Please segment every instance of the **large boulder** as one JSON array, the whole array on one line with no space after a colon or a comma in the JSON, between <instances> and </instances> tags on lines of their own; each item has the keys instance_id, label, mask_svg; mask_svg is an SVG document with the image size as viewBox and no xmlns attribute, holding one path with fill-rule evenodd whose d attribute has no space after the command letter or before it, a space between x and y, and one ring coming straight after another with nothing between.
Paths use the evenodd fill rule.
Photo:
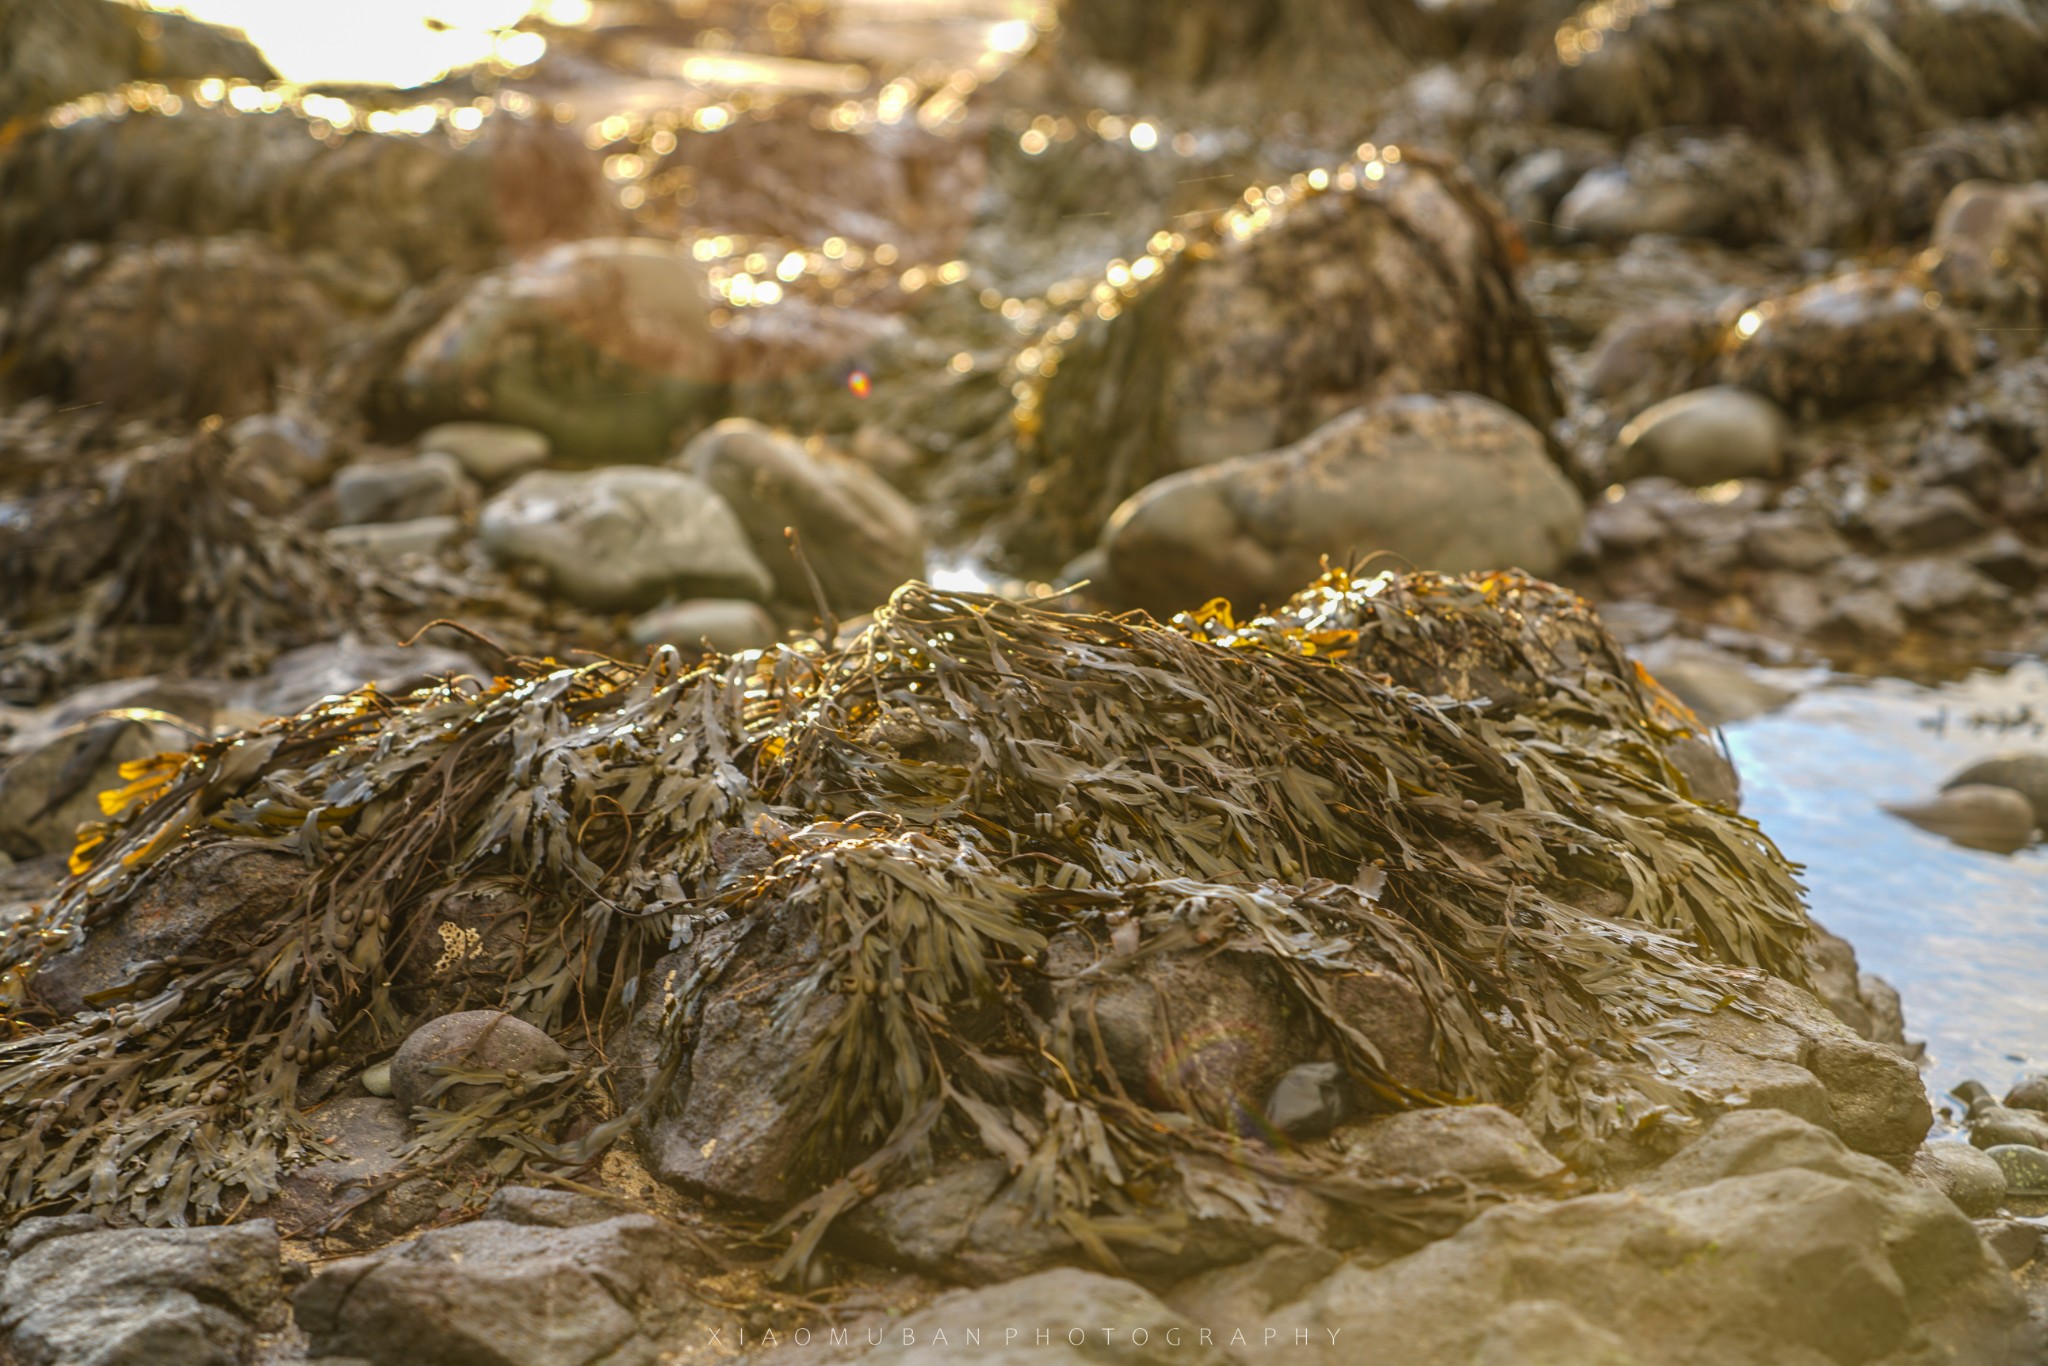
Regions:
<instances>
[{"instance_id":1,"label":"large boulder","mask_svg":"<svg viewBox=\"0 0 2048 1366\"><path fill-rule=\"evenodd\" d=\"M1383 1267L1344 1267L1266 1321L1285 1334L1306 1329L1305 1361L1356 1361L1361 1350L1401 1361L1661 1362L1682 1366L1749 1366L1757 1362L1828 1362L1843 1366L1947 1359L2016 1365L2028 1357L2028 1329L2021 1297L1965 1215L1946 1199L1791 1116L1764 1112L1725 1118L1639 1190L1494 1209L1449 1238Z\"/></svg>"},{"instance_id":2,"label":"large boulder","mask_svg":"<svg viewBox=\"0 0 2048 1366\"><path fill-rule=\"evenodd\" d=\"M692 441L671 463L713 488L736 513L757 556L772 570L777 598L807 605L815 598L811 579L785 540L785 528L796 531L804 558L832 608L852 615L880 606L901 583L923 576L926 544L916 507L862 463L816 444L807 445L747 419L724 420Z\"/></svg>"},{"instance_id":3,"label":"large boulder","mask_svg":"<svg viewBox=\"0 0 2048 1366\"><path fill-rule=\"evenodd\" d=\"M736 388L770 386L804 376L827 378L874 341L883 322L851 309L821 310L795 299L725 317L704 267L678 246L645 239L601 238L564 244L479 278L442 318L411 343L388 401L408 424L480 419L529 427L548 437L558 457L586 464L625 459L657 459L728 411Z\"/></svg>"},{"instance_id":4,"label":"large boulder","mask_svg":"<svg viewBox=\"0 0 2048 1366\"><path fill-rule=\"evenodd\" d=\"M0 1280L0 1358L25 1366L161 1366L165 1363L230 1366L255 1359L260 1334L284 1328L278 1233L268 1220L208 1228L94 1229L90 1218L25 1220L14 1228Z\"/></svg>"},{"instance_id":5,"label":"large boulder","mask_svg":"<svg viewBox=\"0 0 2048 1366\"><path fill-rule=\"evenodd\" d=\"M1220 595L1243 607L1279 601L1326 556L1333 562L1351 562L1386 551L1394 564L1454 572L1515 567L1540 575L1556 573L1578 542L1585 512L1577 491L1550 458L1540 433L1503 406L1469 393L1394 398L1340 417L1286 448L1170 475L1139 492L1115 512L1104 533L1113 593L1127 602L1163 612L1192 607Z\"/></svg>"},{"instance_id":6,"label":"large boulder","mask_svg":"<svg viewBox=\"0 0 2048 1366\"><path fill-rule=\"evenodd\" d=\"M0 351L15 355L6 379L11 390L122 411L193 420L216 414L235 418L270 410L284 386L322 358L338 314L298 262L256 236L240 236L113 246L79 244L52 257L30 277L24 299L0 339Z\"/></svg>"},{"instance_id":7,"label":"large boulder","mask_svg":"<svg viewBox=\"0 0 2048 1366\"><path fill-rule=\"evenodd\" d=\"M478 522L483 547L501 562L539 565L560 594L595 611L646 609L674 593L765 599L772 593L773 579L750 548L743 528L728 504L704 482L672 470L622 466L587 472L534 471L485 503Z\"/></svg>"},{"instance_id":8,"label":"large boulder","mask_svg":"<svg viewBox=\"0 0 2048 1366\"><path fill-rule=\"evenodd\" d=\"M1505 404L1543 430L1561 414L1541 331L1515 284L1513 231L1462 173L1411 154L1397 163L1343 167L1325 191L1307 187L1235 211L1215 242L1198 240L1115 269L1059 340L1042 348L1018 417L1026 433L1023 502L1003 527L1012 554L1050 567L1078 552L1122 500L1162 475L1299 441L1351 408L1389 395L1448 390L1469 391Z\"/></svg>"},{"instance_id":9,"label":"large boulder","mask_svg":"<svg viewBox=\"0 0 2048 1366\"><path fill-rule=\"evenodd\" d=\"M1975 367L1971 338L1927 282L1903 271L1870 270L1839 277L1757 305L1736 319L1726 338L1720 372L1724 381L1757 390L1793 412L1836 412L1881 399L1889 399L1951 375L1966 375Z\"/></svg>"}]
</instances>

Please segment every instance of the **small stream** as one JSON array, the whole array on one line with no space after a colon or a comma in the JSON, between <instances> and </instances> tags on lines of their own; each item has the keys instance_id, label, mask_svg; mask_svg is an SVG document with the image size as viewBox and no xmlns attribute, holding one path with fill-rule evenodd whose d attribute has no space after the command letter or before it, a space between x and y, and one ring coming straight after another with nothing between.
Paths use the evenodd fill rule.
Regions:
<instances>
[{"instance_id":1,"label":"small stream","mask_svg":"<svg viewBox=\"0 0 2048 1366\"><path fill-rule=\"evenodd\" d=\"M1864 969L1888 978L1902 995L1909 1037L1928 1041L1926 1079L1936 1096L1969 1075L2000 1092L2022 1072L2048 1067L2048 850L2038 847L2010 857L1961 848L1884 813L1878 803L1922 798L1973 759L2011 750L2048 748L2048 665L2032 660L2003 673L1982 672L1957 682L1929 688L1899 680L1836 680L1804 694L1779 711L1731 725L1724 732L1744 780L1744 807L1792 860L1803 865L1814 916L1854 944Z\"/></svg>"}]
</instances>

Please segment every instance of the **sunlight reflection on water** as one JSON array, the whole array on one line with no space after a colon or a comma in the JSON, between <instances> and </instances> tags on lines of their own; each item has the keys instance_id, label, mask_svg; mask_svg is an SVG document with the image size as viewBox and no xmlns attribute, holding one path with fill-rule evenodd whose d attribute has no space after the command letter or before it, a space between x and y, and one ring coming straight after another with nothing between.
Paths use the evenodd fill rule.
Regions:
<instances>
[{"instance_id":1,"label":"sunlight reflection on water","mask_svg":"<svg viewBox=\"0 0 2048 1366\"><path fill-rule=\"evenodd\" d=\"M1744 807L1794 861L1803 863L1815 917L1855 945L1864 969L1885 976L1902 993L1909 1037L1928 1040L1930 1090L1940 1093L1969 1075L2000 1091L2021 1072L2048 1067L2048 857L2039 847L2010 858L1960 848L1879 811L1879 802L1922 799L1970 760L2008 750L2048 749L2048 667L2033 661L2002 675L1987 673L1932 689L1896 680L1839 684L1806 694L1784 710L1729 727L1727 736L1744 780ZM2032 720L2003 731L1971 719L2030 715Z\"/></svg>"}]
</instances>

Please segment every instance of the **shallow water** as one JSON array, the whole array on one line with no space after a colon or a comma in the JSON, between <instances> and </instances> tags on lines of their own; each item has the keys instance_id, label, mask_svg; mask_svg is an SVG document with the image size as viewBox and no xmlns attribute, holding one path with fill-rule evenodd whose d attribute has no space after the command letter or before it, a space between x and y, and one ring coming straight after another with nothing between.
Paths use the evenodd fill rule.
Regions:
<instances>
[{"instance_id":1,"label":"shallow water","mask_svg":"<svg viewBox=\"0 0 2048 1366\"><path fill-rule=\"evenodd\" d=\"M1804 864L1813 912L1826 926L1854 943L1863 967L1892 981L1903 997L1908 1036L1928 1041L1927 1082L1937 1095L1969 1075L2000 1091L2021 1072L2048 1068L2048 853L2038 847L2011 857L1963 849L1882 812L1878 803L1923 798L1970 760L2013 749L2048 749L2048 666L2033 660L2002 674L1984 673L1933 689L1897 680L1837 681L1805 694L1779 712L1731 725L1725 733L1744 780L1744 805L1793 861Z\"/></svg>"}]
</instances>

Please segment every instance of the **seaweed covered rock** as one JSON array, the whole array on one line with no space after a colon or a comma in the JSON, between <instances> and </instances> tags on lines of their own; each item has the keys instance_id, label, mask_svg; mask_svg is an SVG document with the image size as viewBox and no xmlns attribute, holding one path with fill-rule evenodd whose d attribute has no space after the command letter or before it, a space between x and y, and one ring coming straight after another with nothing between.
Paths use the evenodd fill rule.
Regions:
<instances>
[{"instance_id":1,"label":"seaweed covered rock","mask_svg":"<svg viewBox=\"0 0 2048 1366\"><path fill-rule=\"evenodd\" d=\"M0 13L0 126L74 98L102 91L139 78L181 83L209 76L264 82L276 76L262 56L240 33L197 21L183 14L146 11L110 0L12 0Z\"/></svg>"},{"instance_id":2,"label":"seaweed covered rock","mask_svg":"<svg viewBox=\"0 0 2048 1366\"><path fill-rule=\"evenodd\" d=\"M1055 565L1082 549L1122 500L1165 474L1291 444L1361 403L1405 393L1460 390L1497 400L1545 431L1561 413L1539 327L1515 286L1511 230L1460 170L1412 153L1396 162L1349 163L1317 184L1306 180L1225 214L1211 235L1161 233L1135 266L1120 262L1081 313L1058 325L1024 370L1022 505L1001 527L1009 552L1022 562Z\"/></svg>"},{"instance_id":3,"label":"seaweed covered rock","mask_svg":"<svg viewBox=\"0 0 2048 1366\"><path fill-rule=\"evenodd\" d=\"M572 133L554 124L495 113L475 136L454 137L444 128L423 136L377 134L359 130L322 139L308 118L292 111L246 114L188 104L180 114L131 113L123 100L115 114L29 128L0 151L0 292L10 292L30 267L64 243L257 233L308 259L339 292L362 291L384 276L392 283L355 301L381 307L410 281L426 281L446 269L479 270L494 264L508 251L615 230L619 216L594 159Z\"/></svg>"},{"instance_id":4,"label":"seaweed covered rock","mask_svg":"<svg viewBox=\"0 0 2048 1366\"><path fill-rule=\"evenodd\" d=\"M1579 541L1585 513L1578 492L1552 461L1539 431L1497 403L1467 394L1399 396L1336 418L1285 449L1231 459L1168 476L1142 489L1115 511L1102 535L1111 575L1103 590L1117 600L1167 615L1218 596L1246 605L1278 603L1327 558L1339 563L1384 554L1404 565L1453 573L1512 566L1539 575L1556 573Z\"/></svg>"},{"instance_id":5,"label":"seaweed covered rock","mask_svg":"<svg viewBox=\"0 0 2048 1366\"><path fill-rule=\"evenodd\" d=\"M1976 361L1968 334L1925 281L1905 272L1874 270L1847 275L1760 303L1737 319L1727 334L1718 370L1726 382L1754 389L1792 412L1838 412L1971 371Z\"/></svg>"},{"instance_id":6,"label":"seaweed covered rock","mask_svg":"<svg viewBox=\"0 0 2048 1366\"><path fill-rule=\"evenodd\" d=\"M488 1158L479 1181L588 1161L630 1130L678 1182L742 1199L794 1234L780 1269L804 1269L844 1213L924 1175L979 1183L990 1267L1020 1254L1159 1268L1231 1260L1275 1242L1348 1244L1448 1226L1546 1176L1525 1166L1489 1183L1365 1172L1328 1142L1247 1143L1276 1080L1301 1064L1328 1064L1366 1108L1401 1111L1465 1098L1513 1107L1542 1141L1595 1166L1618 1147L1665 1149L1732 1101L1722 1073L1693 1075L1672 1039L1753 1024L1805 1038L1811 998L1766 974L1801 978L1806 924L1790 869L1748 821L1691 799L1670 751L1700 727L1634 667L1575 597L1522 577L1353 579L1334 573L1270 616L1237 625L1218 608L1160 627L906 585L845 648L803 644L689 667L667 650L641 666L506 659L493 685L454 679L399 699L364 691L198 748L79 853L80 876L0 945L10 988L33 993L42 966L143 904L158 871L213 850L259 848L304 862L286 900L218 951L139 966L90 1008L0 1045L0 1150L10 1199L214 1218L286 1180L307 1125L293 1101L319 1068L397 1041L407 971L449 947L447 902L461 887L517 882L530 909L491 961L499 1007L567 1047L569 1067L533 1077L458 1067L454 1083L499 1082L444 1109L422 1109L413 1160L426 1172L465 1153ZM85 1187L25 1158L59 1144L103 1141L111 1125L131 1158ZM1824 1030L1807 1054L1832 1105ZM608 1067L623 1108L591 1108ZM1149 992L1167 1011L1156 1026L1128 1007ZM109 1104L131 1086L162 1101Z\"/></svg>"},{"instance_id":7,"label":"seaweed covered rock","mask_svg":"<svg viewBox=\"0 0 2048 1366\"><path fill-rule=\"evenodd\" d=\"M268 663L282 650L376 625L398 600L390 588L370 586L312 535L277 515L262 487L236 469L216 424L203 424L199 433L118 456L20 500L0 532L0 569L11 588L6 617L0 620L0 685L15 695L37 700L82 676L104 677L175 665L190 670L247 673Z\"/></svg>"},{"instance_id":8,"label":"seaweed covered rock","mask_svg":"<svg viewBox=\"0 0 2048 1366\"><path fill-rule=\"evenodd\" d=\"M6 374L8 391L19 396L40 395L127 412L195 420L216 414L231 418L269 411L285 388L323 359L338 314L297 262L258 237L168 240L145 245L102 246L82 243L48 258L30 277L21 303L0 335L0 348L14 359Z\"/></svg>"}]
</instances>

